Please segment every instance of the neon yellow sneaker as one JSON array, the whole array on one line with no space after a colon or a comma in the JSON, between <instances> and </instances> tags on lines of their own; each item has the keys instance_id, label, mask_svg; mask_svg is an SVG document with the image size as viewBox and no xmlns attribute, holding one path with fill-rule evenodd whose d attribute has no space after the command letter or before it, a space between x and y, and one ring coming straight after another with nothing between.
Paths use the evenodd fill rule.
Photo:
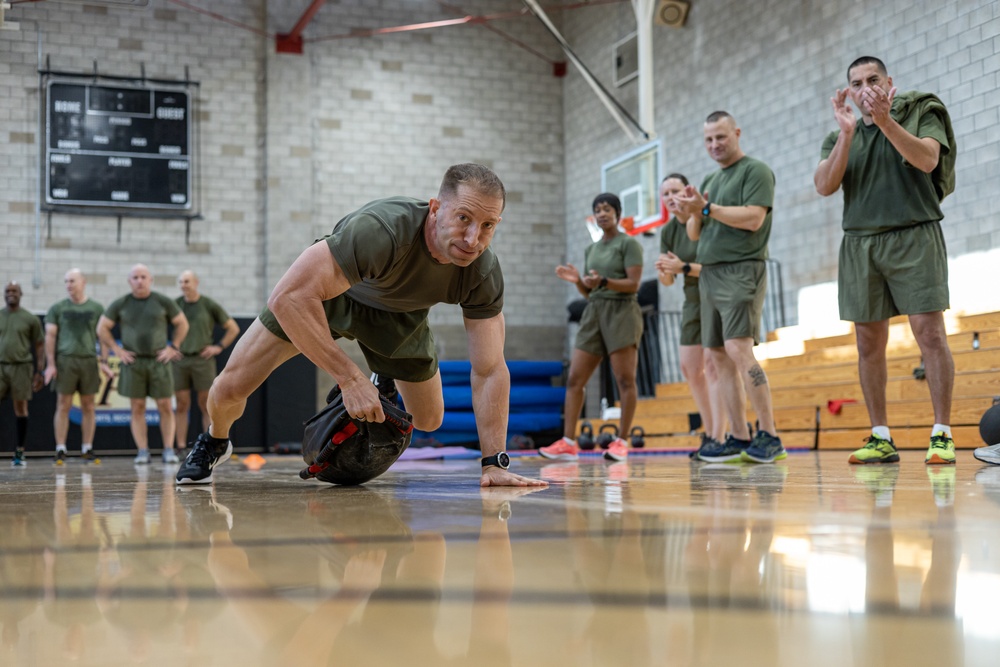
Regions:
<instances>
[{"instance_id":1,"label":"neon yellow sneaker","mask_svg":"<svg viewBox=\"0 0 1000 667\"><path fill-rule=\"evenodd\" d=\"M930 437L930 445L925 460L925 464L954 464L956 460L953 439L941 430Z\"/></svg>"},{"instance_id":2,"label":"neon yellow sneaker","mask_svg":"<svg viewBox=\"0 0 1000 667\"><path fill-rule=\"evenodd\" d=\"M887 463L894 463L900 460L896 447L891 439L885 439L873 434L868 438L864 447L853 452L849 458L849 463L856 464Z\"/></svg>"}]
</instances>

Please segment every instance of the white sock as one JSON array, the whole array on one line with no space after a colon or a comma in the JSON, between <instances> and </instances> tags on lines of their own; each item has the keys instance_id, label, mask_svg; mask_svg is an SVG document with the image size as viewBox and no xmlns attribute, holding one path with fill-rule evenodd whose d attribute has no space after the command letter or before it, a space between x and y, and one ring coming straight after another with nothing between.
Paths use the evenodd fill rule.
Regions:
<instances>
[{"instance_id":1,"label":"white sock","mask_svg":"<svg viewBox=\"0 0 1000 667\"><path fill-rule=\"evenodd\" d=\"M949 438L953 437L952 436L950 425L935 423L932 428L932 436L938 433L942 432Z\"/></svg>"},{"instance_id":2,"label":"white sock","mask_svg":"<svg viewBox=\"0 0 1000 667\"><path fill-rule=\"evenodd\" d=\"M879 425L872 428L873 435L877 436L884 439L889 440L891 439L891 436L889 427L884 425Z\"/></svg>"},{"instance_id":3,"label":"white sock","mask_svg":"<svg viewBox=\"0 0 1000 667\"><path fill-rule=\"evenodd\" d=\"M67 446L64 444L57 444L56 447L56 452L61 451L65 453L67 452Z\"/></svg>"},{"instance_id":4,"label":"white sock","mask_svg":"<svg viewBox=\"0 0 1000 667\"><path fill-rule=\"evenodd\" d=\"M568 437L564 437L563 439L572 445L576 446L578 442L574 439Z\"/></svg>"},{"instance_id":5,"label":"white sock","mask_svg":"<svg viewBox=\"0 0 1000 667\"><path fill-rule=\"evenodd\" d=\"M81 446L81 451L82 453L86 453L90 451L93 447L93 445L89 443L83 443Z\"/></svg>"}]
</instances>

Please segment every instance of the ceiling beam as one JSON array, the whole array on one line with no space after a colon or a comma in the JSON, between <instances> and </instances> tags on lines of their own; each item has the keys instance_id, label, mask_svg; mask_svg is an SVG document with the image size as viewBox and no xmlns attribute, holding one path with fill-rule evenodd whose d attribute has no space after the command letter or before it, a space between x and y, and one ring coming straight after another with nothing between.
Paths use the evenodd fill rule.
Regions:
<instances>
[{"instance_id":1,"label":"ceiling beam","mask_svg":"<svg viewBox=\"0 0 1000 667\"><path fill-rule=\"evenodd\" d=\"M276 53L303 54L303 43L302 32L315 16L326 2L326 0L313 0L290 32L286 34L278 34L276 37Z\"/></svg>"}]
</instances>

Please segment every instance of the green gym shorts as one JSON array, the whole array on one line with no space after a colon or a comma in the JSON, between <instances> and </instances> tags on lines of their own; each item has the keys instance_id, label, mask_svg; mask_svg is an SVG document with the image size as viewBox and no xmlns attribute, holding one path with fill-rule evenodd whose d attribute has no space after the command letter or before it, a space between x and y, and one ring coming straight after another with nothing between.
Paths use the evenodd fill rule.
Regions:
<instances>
[{"instance_id":1,"label":"green gym shorts","mask_svg":"<svg viewBox=\"0 0 1000 667\"><path fill-rule=\"evenodd\" d=\"M19 401L31 400L33 394L32 385L34 365L31 361L22 363L0 363L0 399L9 398Z\"/></svg>"},{"instance_id":2,"label":"green gym shorts","mask_svg":"<svg viewBox=\"0 0 1000 667\"><path fill-rule=\"evenodd\" d=\"M438 358L433 336L427 320L429 311L425 309L402 313L385 311L360 304L344 294L323 303L332 339L344 338L357 341L371 371L382 376L406 382L423 382L434 377L438 369ZM259 317L262 324L272 333L284 340L290 341L271 311L265 306Z\"/></svg>"},{"instance_id":3,"label":"green gym shorts","mask_svg":"<svg viewBox=\"0 0 1000 667\"><path fill-rule=\"evenodd\" d=\"M186 355L180 360L172 363L173 386L175 391L181 391L193 389L198 392L207 391L211 388L216 376L216 358L203 358L198 354Z\"/></svg>"},{"instance_id":4,"label":"green gym shorts","mask_svg":"<svg viewBox=\"0 0 1000 667\"><path fill-rule=\"evenodd\" d=\"M132 364L121 364L118 391L121 396L129 398L144 398L148 396L156 399L169 398L173 396L173 379L169 366L161 363L152 357L136 357Z\"/></svg>"},{"instance_id":5,"label":"green gym shorts","mask_svg":"<svg viewBox=\"0 0 1000 667\"><path fill-rule=\"evenodd\" d=\"M699 277L701 302L702 345L707 348L723 348L726 340L741 338L752 338L755 344L760 343L760 326L766 287L766 266L763 260L746 260L741 262L707 265L703 266Z\"/></svg>"},{"instance_id":6,"label":"green gym shorts","mask_svg":"<svg viewBox=\"0 0 1000 667\"><path fill-rule=\"evenodd\" d=\"M54 388L59 395L71 395L77 392L84 396L96 394L101 384L99 365L96 357L66 356L58 356L56 360L57 375Z\"/></svg>"},{"instance_id":7,"label":"green gym shorts","mask_svg":"<svg viewBox=\"0 0 1000 667\"><path fill-rule=\"evenodd\" d=\"M643 318L636 298L628 299L594 299L589 301L582 314L575 342L576 348L596 356L604 356L627 347L638 346L643 330Z\"/></svg>"},{"instance_id":8,"label":"green gym shorts","mask_svg":"<svg viewBox=\"0 0 1000 667\"><path fill-rule=\"evenodd\" d=\"M838 280L840 316L843 320L855 322L872 322L883 321L900 314L908 315L948 310L950 299L948 281L947 251L939 222L933 221L914 226L867 236L844 235L840 250Z\"/></svg>"}]
</instances>

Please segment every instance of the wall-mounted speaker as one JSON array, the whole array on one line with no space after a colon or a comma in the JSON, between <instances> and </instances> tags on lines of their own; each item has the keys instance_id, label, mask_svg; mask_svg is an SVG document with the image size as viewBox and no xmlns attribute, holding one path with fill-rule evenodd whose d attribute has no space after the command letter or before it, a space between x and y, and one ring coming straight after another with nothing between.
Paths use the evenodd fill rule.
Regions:
<instances>
[{"instance_id":1,"label":"wall-mounted speaker","mask_svg":"<svg viewBox=\"0 0 1000 667\"><path fill-rule=\"evenodd\" d=\"M675 28L679 28L684 25L689 9L689 3L679 0L660 0L655 12L654 19L657 24Z\"/></svg>"}]
</instances>

